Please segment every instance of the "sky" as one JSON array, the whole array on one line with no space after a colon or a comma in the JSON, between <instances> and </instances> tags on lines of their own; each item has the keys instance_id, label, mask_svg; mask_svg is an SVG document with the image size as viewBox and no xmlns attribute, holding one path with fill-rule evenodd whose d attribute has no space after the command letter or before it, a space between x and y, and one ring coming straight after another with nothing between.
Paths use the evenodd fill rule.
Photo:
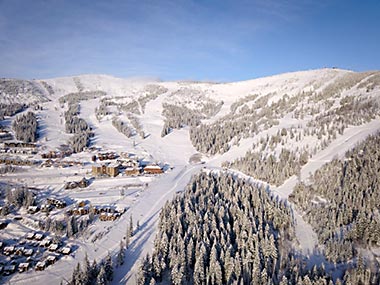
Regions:
<instances>
[{"instance_id":1,"label":"sky","mask_svg":"<svg viewBox=\"0 0 380 285\"><path fill-rule=\"evenodd\" d=\"M119 77L146 77L173 80L238 81L287 72L328 67L335 67L357 71L380 70L380 0L198 0L17 0L0 0L0 77L31 79L42 79L83 74L107 74Z\"/></svg>"}]
</instances>

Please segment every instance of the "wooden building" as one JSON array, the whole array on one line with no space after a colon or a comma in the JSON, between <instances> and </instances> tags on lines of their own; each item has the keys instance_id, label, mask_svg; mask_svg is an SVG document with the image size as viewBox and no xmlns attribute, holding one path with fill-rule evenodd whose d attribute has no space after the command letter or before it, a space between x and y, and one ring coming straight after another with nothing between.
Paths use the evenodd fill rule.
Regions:
<instances>
[{"instance_id":1,"label":"wooden building","mask_svg":"<svg viewBox=\"0 0 380 285\"><path fill-rule=\"evenodd\" d=\"M119 173L119 164L112 164L108 166L107 166L106 170L107 174L111 177L116 177Z\"/></svg>"},{"instance_id":2,"label":"wooden building","mask_svg":"<svg viewBox=\"0 0 380 285\"><path fill-rule=\"evenodd\" d=\"M69 246L65 246L67 247L62 248L61 253L65 255L69 255L71 252L71 248Z\"/></svg>"},{"instance_id":3,"label":"wooden building","mask_svg":"<svg viewBox=\"0 0 380 285\"><path fill-rule=\"evenodd\" d=\"M3 253L3 254L8 256L14 253L15 249L15 247L13 246L6 246L5 248L4 246Z\"/></svg>"},{"instance_id":4,"label":"wooden building","mask_svg":"<svg viewBox=\"0 0 380 285\"><path fill-rule=\"evenodd\" d=\"M43 271L46 267L46 262L44 261L41 261L37 262L37 263L35 267L35 270L38 271Z\"/></svg>"},{"instance_id":5,"label":"wooden building","mask_svg":"<svg viewBox=\"0 0 380 285\"><path fill-rule=\"evenodd\" d=\"M22 262L24 263L20 263L18 267L18 271L21 273L27 271L29 269L30 265L30 263L26 262Z\"/></svg>"},{"instance_id":6,"label":"wooden building","mask_svg":"<svg viewBox=\"0 0 380 285\"><path fill-rule=\"evenodd\" d=\"M57 261L57 257L52 255L49 255L46 259L46 261L47 265L51 265L55 263Z\"/></svg>"},{"instance_id":7,"label":"wooden building","mask_svg":"<svg viewBox=\"0 0 380 285\"><path fill-rule=\"evenodd\" d=\"M157 165L148 165L143 169L145 170L143 170L145 174L162 174L163 172L163 170Z\"/></svg>"},{"instance_id":8,"label":"wooden building","mask_svg":"<svg viewBox=\"0 0 380 285\"><path fill-rule=\"evenodd\" d=\"M101 175L106 173L106 166L104 165L94 164L96 165L92 165L92 174L96 176Z\"/></svg>"},{"instance_id":9,"label":"wooden building","mask_svg":"<svg viewBox=\"0 0 380 285\"><path fill-rule=\"evenodd\" d=\"M119 164L115 163L107 166L103 164L104 165L101 165L97 164L92 166L92 174L95 176L103 175L107 175L111 177L114 177L118 175L119 173Z\"/></svg>"},{"instance_id":10,"label":"wooden building","mask_svg":"<svg viewBox=\"0 0 380 285\"><path fill-rule=\"evenodd\" d=\"M127 167L125 170L125 174L128 176L136 176L140 174L140 169L136 167Z\"/></svg>"},{"instance_id":11,"label":"wooden building","mask_svg":"<svg viewBox=\"0 0 380 285\"><path fill-rule=\"evenodd\" d=\"M24 255L28 257L32 256L34 252L34 250L32 249L25 249L24 251Z\"/></svg>"}]
</instances>

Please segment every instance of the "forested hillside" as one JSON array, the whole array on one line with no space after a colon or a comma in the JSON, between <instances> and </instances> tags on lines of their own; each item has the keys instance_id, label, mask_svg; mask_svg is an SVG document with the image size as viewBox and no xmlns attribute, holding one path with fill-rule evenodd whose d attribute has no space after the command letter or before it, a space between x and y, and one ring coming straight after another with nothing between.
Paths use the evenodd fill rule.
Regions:
<instances>
[{"instance_id":1,"label":"forested hillside","mask_svg":"<svg viewBox=\"0 0 380 285\"><path fill-rule=\"evenodd\" d=\"M37 119L35 113L31 112L27 112L27 113L17 116L12 125L13 131L14 129L16 139L27 143L30 142L35 142L37 138L37 130L38 124Z\"/></svg>"},{"instance_id":2,"label":"forested hillside","mask_svg":"<svg viewBox=\"0 0 380 285\"><path fill-rule=\"evenodd\" d=\"M376 76L371 73L360 73L354 74L348 73L325 87L318 92L304 92L292 97L285 95L278 101L270 103L269 99L274 95L260 97L247 95L246 100L240 100L230 108L234 114L230 114L213 125L201 125L190 132L193 143L200 151L213 154L226 152L234 145L239 146L239 141L245 137L257 137L250 150L244 156L233 161L225 161L224 166L236 169L256 178L278 186L293 175L297 175L301 167L316 154L327 147L350 127L362 125L380 117L379 98L376 94L368 94L370 86L376 86ZM254 100L252 107L245 106L250 100ZM367 75L371 75L367 81L362 81ZM263 132L268 132L264 137Z\"/></svg>"},{"instance_id":3,"label":"forested hillside","mask_svg":"<svg viewBox=\"0 0 380 285\"><path fill-rule=\"evenodd\" d=\"M3 167L0 172L4 181L21 181L37 191L36 206L43 202L40 198L52 196L66 200L68 209L55 209L47 218L40 207L35 214L25 191L6 198L15 205L23 205L20 214L29 218L15 221L11 210L7 219L15 224L43 217L35 226L36 230L64 236L74 243L80 237L74 258L66 258L60 265L41 272L27 272L33 277L24 281L35 285L39 276L61 282L61 276L70 275L78 261L85 260L82 267L75 267L72 284L94 283L101 284L232 284L327 285L379 284L380 208L379 201L380 153L380 135L373 136L358 146L367 137L380 131L380 71L358 72L329 68L289 73L239 82L224 83L181 81L166 82L151 80L117 78L105 75L87 75L41 80L0 80L0 136ZM105 210L101 219L88 210L92 218L85 221L81 217L90 202L96 208L102 206L120 208L122 214L112 221L111 210ZM113 275L106 277L101 265L88 266L88 259L100 263L107 257L115 266ZM28 228L7 227L6 246L12 234L24 235ZM95 162L114 171L113 176L99 175ZM162 169L158 175L143 171L145 166L154 164ZM75 185L80 181L87 181L85 188L66 189L66 185ZM35 143L27 148L12 139ZM84 210L68 212L74 206ZM133 216L137 225L127 222ZM341 160L346 150L352 150Z\"/></svg>"},{"instance_id":4,"label":"forested hillside","mask_svg":"<svg viewBox=\"0 0 380 285\"><path fill-rule=\"evenodd\" d=\"M201 173L192 180L184 194L175 198L172 202L166 204L160 215L159 231L156 238L153 256L147 256L142 265L138 284L299 284L327 284L332 279L321 269L309 271L291 247L294 240L294 231L292 213L289 207L286 203L273 198L265 188L259 185L250 184L246 181L224 173L214 174Z\"/></svg>"},{"instance_id":5,"label":"forested hillside","mask_svg":"<svg viewBox=\"0 0 380 285\"><path fill-rule=\"evenodd\" d=\"M310 179L312 184L308 185L302 183L298 184L290 198L305 214L305 217L318 234L319 242L325 246L326 257L334 262L348 261L357 256L362 249L371 250L380 247L380 204L380 134L368 138L362 143L347 153L344 159L336 159L322 167Z\"/></svg>"}]
</instances>

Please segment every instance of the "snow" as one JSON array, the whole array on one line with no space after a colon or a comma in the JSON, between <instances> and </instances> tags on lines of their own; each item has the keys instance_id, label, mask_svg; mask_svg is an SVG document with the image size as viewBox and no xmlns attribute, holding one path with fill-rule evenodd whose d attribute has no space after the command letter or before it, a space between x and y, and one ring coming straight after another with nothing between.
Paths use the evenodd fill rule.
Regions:
<instances>
[{"instance_id":1,"label":"snow","mask_svg":"<svg viewBox=\"0 0 380 285\"><path fill-rule=\"evenodd\" d=\"M360 126L351 127L345 130L344 134L335 140L326 148L310 159L307 164L302 167L301 171L301 175L300 179L295 176L290 177L285 183L278 187L271 187L272 191L283 199L287 199L292 192L297 183L300 181L308 182L308 177L323 165L329 162L335 158L342 158L346 152L354 147L370 135L380 131L380 120L376 119L364 125ZM317 237L311 226L304 221L301 214L293 207L296 226L296 234L301 248L304 253L312 253L318 243Z\"/></svg>"},{"instance_id":2,"label":"snow","mask_svg":"<svg viewBox=\"0 0 380 285\"><path fill-rule=\"evenodd\" d=\"M158 82L148 79L139 79L129 80L102 75L83 75L75 77L85 91L100 90L107 92L106 98L114 97L116 102L128 102L144 94L144 88L148 83L166 87L168 91L147 103L143 114L137 116L147 136L143 139L137 135L129 139L112 127L112 116L119 116L125 118L126 114L112 114L97 121L94 111L100 102L99 98L80 102L80 116L90 124L95 134L91 144L101 151L114 151L118 153L132 153L147 164L169 165L168 171L161 175L129 177L121 174L113 178L94 178L89 187L83 189L63 190L64 183L92 177L91 168L91 156L98 153L94 150L74 155L67 159L80 161L85 163L67 168L23 168L24 172L8 174L1 177L4 182L23 183L38 188L41 194L71 201L72 205L79 201L85 200L95 205L107 205L127 210L115 221L97 221L89 227L85 235L78 239L71 239L67 241L73 252L64 256L52 266L43 271L30 270L21 274L13 274L8 280L13 284L58 284L63 280L68 280L75 265L83 260L85 255L98 261L106 256L108 252L115 253L119 250L119 244L126 232L131 215L135 224L139 220L140 228L132 239L130 247L127 251L124 265L116 269L113 284L135 284L138 267L142 258L152 251L160 210L166 202L185 189L192 175L204 168L219 171L222 161L230 161L243 156L261 137L276 134L281 128L305 124L305 121L293 119L290 115L280 120L280 124L262 132L251 138L242 139L225 154L202 158L205 164L189 164L190 157L198 153L190 141L189 128L177 129L162 139L161 132L165 119L162 115L163 104L176 102L186 104L193 109L196 105L191 94L172 95L183 87L200 91L205 97L224 103L220 112L207 122L212 122L229 113L231 105L241 98L255 94L262 96L272 93L271 102L279 100L285 93L292 97L303 91L318 90L351 71L328 69L322 69L284 74L246 81L222 84L182 82ZM54 150L69 140L71 136L65 133L63 114L65 110L58 102L59 97L71 92L79 92L73 77L44 80L54 88L55 94L49 96L52 101L42 104L44 109L38 112L41 122L42 132L38 143L46 150ZM336 157L342 157L347 150L353 147L366 137L380 129L380 119L360 126L347 128L342 136L338 136L329 146L315 155L301 168L301 180L307 182L309 174L314 172L325 163ZM311 254L317 244L317 238L310 225L303 220L302 215L295 208L296 232L303 253ZM1 234L1 238L20 238L33 231L33 217L27 216L28 224L13 222L7 227L6 232ZM271 187L271 192L286 200L298 181L298 177L292 176L280 187ZM256 183L264 183L236 171L228 171ZM51 214L56 217L63 217L62 211L56 211ZM313 144L313 141L303 140L299 145ZM10 126L12 117L5 121Z\"/></svg>"}]
</instances>

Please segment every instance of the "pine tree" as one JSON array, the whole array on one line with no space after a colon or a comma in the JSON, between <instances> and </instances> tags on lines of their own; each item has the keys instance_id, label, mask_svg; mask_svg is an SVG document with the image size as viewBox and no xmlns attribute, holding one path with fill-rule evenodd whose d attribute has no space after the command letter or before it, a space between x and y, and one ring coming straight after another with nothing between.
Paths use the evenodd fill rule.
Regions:
<instances>
[{"instance_id":1,"label":"pine tree","mask_svg":"<svg viewBox=\"0 0 380 285\"><path fill-rule=\"evenodd\" d=\"M99 273L97 276L96 283L96 285L105 285L109 284L107 277L106 270L104 264L101 264L100 268Z\"/></svg>"},{"instance_id":2,"label":"pine tree","mask_svg":"<svg viewBox=\"0 0 380 285\"><path fill-rule=\"evenodd\" d=\"M84 283L84 279L83 272L81 268L80 264L78 261L77 265L74 270L72 276L72 285L83 285Z\"/></svg>"},{"instance_id":3,"label":"pine tree","mask_svg":"<svg viewBox=\"0 0 380 285\"><path fill-rule=\"evenodd\" d=\"M104 269L106 274L106 278L108 281L112 281L113 279L113 268L112 259L110 254L109 252L104 262Z\"/></svg>"},{"instance_id":4,"label":"pine tree","mask_svg":"<svg viewBox=\"0 0 380 285\"><path fill-rule=\"evenodd\" d=\"M140 267L137 283L139 285L148 285L151 283L152 277L152 270L151 261L149 255L149 253L143 260Z\"/></svg>"},{"instance_id":5,"label":"pine tree","mask_svg":"<svg viewBox=\"0 0 380 285\"><path fill-rule=\"evenodd\" d=\"M97 279L97 277L99 273L100 268L99 268L97 263L96 260L94 260L90 268L89 277L90 284L95 284Z\"/></svg>"},{"instance_id":6,"label":"pine tree","mask_svg":"<svg viewBox=\"0 0 380 285\"><path fill-rule=\"evenodd\" d=\"M123 241L120 241L120 247L117 257L117 266L123 265L124 263L125 253L125 249Z\"/></svg>"},{"instance_id":7,"label":"pine tree","mask_svg":"<svg viewBox=\"0 0 380 285\"><path fill-rule=\"evenodd\" d=\"M134 234L134 232L133 219L131 214L129 221L129 232L131 238Z\"/></svg>"},{"instance_id":8,"label":"pine tree","mask_svg":"<svg viewBox=\"0 0 380 285\"><path fill-rule=\"evenodd\" d=\"M83 284L86 285L90 285L91 283L90 274L91 276L91 267L90 262L88 258L87 251L85 254L85 258L83 262L83 278L84 276Z\"/></svg>"}]
</instances>

